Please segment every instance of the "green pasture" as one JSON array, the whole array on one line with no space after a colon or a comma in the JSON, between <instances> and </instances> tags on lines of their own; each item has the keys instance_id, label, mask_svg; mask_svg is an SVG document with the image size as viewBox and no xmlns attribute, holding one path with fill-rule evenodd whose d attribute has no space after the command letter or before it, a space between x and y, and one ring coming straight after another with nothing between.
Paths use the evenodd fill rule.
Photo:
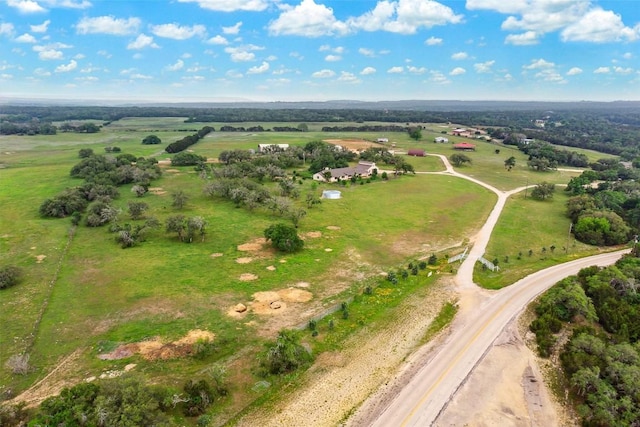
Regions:
<instances>
[{"instance_id":1,"label":"green pasture","mask_svg":"<svg viewBox=\"0 0 640 427\"><path fill-rule=\"evenodd\" d=\"M550 266L597 253L599 249L577 241L569 233L570 221L565 215L567 201L569 196L559 187L551 200L541 201L535 200L530 197L524 199L524 191L510 197L493 232L484 257L490 261L498 258L500 270L495 272L483 269L480 263L475 264L474 281L486 288L498 289L511 284L531 273Z\"/></svg>"},{"instance_id":2,"label":"green pasture","mask_svg":"<svg viewBox=\"0 0 640 427\"><path fill-rule=\"evenodd\" d=\"M383 272L436 253L440 259L463 248L464 242L480 228L494 205L497 196L472 182L447 175L419 174L368 183L326 184L304 180L299 183L300 198L296 203L308 211L299 226L299 234L305 238L305 250L295 254L278 254L267 248L255 253L238 250L238 246L262 238L264 229L275 222L288 222L261 208L252 212L228 202L203 195L206 182L191 167L165 167L162 178L152 183L152 191L137 200L127 186L120 188L121 197L114 202L122 211L119 223L139 223L128 218L127 203L132 200L148 203L147 217L157 217L162 224L170 215L201 216L209 223L205 242L182 243L162 228L151 232L145 242L133 248L121 249L106 228L79 226L69 246L70 219L43 219L37 214L41 202L65 188L82 183L69 177L70 168L78 162L78 149L89 148L102 155L107 146L119 146L123 153L169 159L165 146L210 124L219 130L220 123L184 123L184 118L131 118L109 123L97 134L62 133L51 136L0 136L0 264L17 264L26 271L23 283L0 293L0 383L19 392L45 376L62 359L80 348L73 380L78 381L133 362L139 364L138 371L157 382L180 387L184 380L214 362L228 363L242 357L250 366L265 339L256 332L273 320L253 313L238 321L225 313L237 303L250 304L254 292L284 289L306 281L314 301L325 308L362 292L363 286ZM564 253L569 223L564 216L565 195L559 188L552 201L538 202L517 194L508 202L485 256L500 259L501 272L491 274L476 268L475 279L486 287L499 288L541 268L595 251L572 240ZM374 133L323 133L320 127L345 124L307 123L310 132L213 132L190 148L193 152L216 159L223 150L256 149L259 143L303 145L312 140L389 137L389 149L423 148L427 153L452 154L451 144L433 144L441 125L432 125L416 143L404 133L382 135ZM457 170L505 190L545 181L562 184L575 174L564 172L535 173L526 168L526 157L516 150L478 141L476 152L467 153L474 162ZM135 342L159 336L168 342L197 327L216 333L216 351L204 360L188 359L148 362L137 356L117 361L98 360L97 353L115 348L120 343ZM410 278L407 289L388 290L386 285L354 304L355 317L341 325L326 344L331 347L369 319L384 319L385 307L397 304L410 293L431 284L436 278ZM23 352L30 343L32 371L26 376L13 376L4 365L9 356ZM445 169L438 157L406 157L418 172L436 172ZM307 193L321 194L324 189L339 189L343 198L325 201L309 210L304 203ZM243 366L243 374L238 374L234 386L245 399L256 398L247 391L255 380L249 366ZM180 212L171 207L171 194L180 190L189 194L188 204ZM153 133L163 139L160 145L141 145L142 138ZM504 160L513 154L518 162L511 172L504 170ZM357 315L355 308L365 300L372 304ZM247 272L258 277L252 281L239 280ZM237 259L251 257L249 263L237 263ZM297 126L290 124L260 124L266 128L276 125ZM38 329L33 327L43 313ZM328 325L321 323L323 335Z\"/></svg>"}]
</instances>

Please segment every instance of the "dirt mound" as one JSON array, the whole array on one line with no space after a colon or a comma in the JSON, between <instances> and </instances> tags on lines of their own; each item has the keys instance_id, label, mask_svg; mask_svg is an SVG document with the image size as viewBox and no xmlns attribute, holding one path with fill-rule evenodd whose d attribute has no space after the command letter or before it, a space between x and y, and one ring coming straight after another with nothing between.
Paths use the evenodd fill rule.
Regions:
<instances>
[{"instance_id":1,"label":"dirt mound","mask_svg":"<svg viewBox=\"0 0 640 427\"><path fill-rule=\"evenodd\" d=\"M250 242L237 246L238 251L252 252L259 251L263 250L264 245L268 242L265 238L259 238Z\"/></svg>"},{"instance_id":2,"label":"dirt mound","mask_svg":"<svg viewBox=\"0 0 640 427\"><path fill-rule=\"evenodd\" d=\"M222 253L213 253L209 256L214 259L220 257L224 256L223 255Z\"/></svg>"},{"instance_id":3,"label":"dirt mound","mask_svg":"<svg viewBox=\"0 0 640 427\"><path fill-rule=\"evenodd\" d=\"M242 273L239 279L241 281L250 281L257 280L258 278L258 276L254 274L250 273Z\"/></svg>"},{"instance_id":4,"label":"dirt mound","mask_svg":"<svg viewBox=\"0 0 640 427\"><path fill-rule=\"evenodd\" d=\"M196 329L190 331L183 337L173 342L165 343L158 337L149 340L136 343L130 343L121 345L112 352L98 355L98 358L105 360L117 360L129 357L139 353L145 360L165 360L183 357L193 354L194 350L194 344L200 341L211 341L215 338L214 334L208 331Z\"/></svg>"}]
</instances>

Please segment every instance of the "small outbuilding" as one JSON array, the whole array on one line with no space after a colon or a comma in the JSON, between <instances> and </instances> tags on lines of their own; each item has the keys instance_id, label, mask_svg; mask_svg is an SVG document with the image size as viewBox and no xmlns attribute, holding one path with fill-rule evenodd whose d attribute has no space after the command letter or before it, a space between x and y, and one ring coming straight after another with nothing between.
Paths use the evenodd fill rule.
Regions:
<instances>
[{"instance_id":1,"label":"small outbuilding","mask_svg":"<svg viewBox=\"0 0 640 427\"><path fill-rule=\"evenodd\" d=\"M444 137L436 137L434 140L435 143L447 143L449 142L448 138Z\"/></svg>"},{"instance_id":2,"label":"small outbuilding","mask_svg":"<svg viewBox=\"0 0 640 427\"><path fill-rule=\"evenodd\" d=\"M409 149L407 154L410 156L423 157L425 156L425 151L421 149Z\"/></svg>"},{"instance_id":3,"label":"small outbuilding","mask_svg":"<svg viewBox=\"0 0 640 427\"><path fill-rule=\"evenodd\" d=\"M466 151L475 151L476 147L474 144L468 143L457 143L459 144L454 144L453 147L455 150Z\"/></svg>"}]
</instances>

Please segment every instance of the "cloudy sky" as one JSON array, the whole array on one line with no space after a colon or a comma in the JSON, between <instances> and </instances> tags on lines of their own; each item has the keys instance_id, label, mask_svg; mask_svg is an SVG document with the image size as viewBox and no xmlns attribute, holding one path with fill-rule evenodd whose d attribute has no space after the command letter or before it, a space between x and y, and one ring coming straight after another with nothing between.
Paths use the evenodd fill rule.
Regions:
<instances>
[{"instance_id":1,"label":"cloudy sky","mask_svg":"<svg viewBox=\"0 0 640 427\"><path fill-rule=\"evenodd\" d=\"M487 100L640 100L640 0L551 0L132 0L0 0L0 99L11 97L113 100L220 101L234 100L285 101L440 99Z\"/></svg>"}]
</instances>

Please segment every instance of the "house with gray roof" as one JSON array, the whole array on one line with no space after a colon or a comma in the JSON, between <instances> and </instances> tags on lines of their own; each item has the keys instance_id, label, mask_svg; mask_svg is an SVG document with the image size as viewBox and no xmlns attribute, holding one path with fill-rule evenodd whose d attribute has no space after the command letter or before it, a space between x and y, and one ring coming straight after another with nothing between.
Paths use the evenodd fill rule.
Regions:
<instances>
[{"instance_id":1,"label":"house with gray roof","mask_svg":"<svg viewBox=\"0 0 640 427\"><path fill-rule=\"evenodd\" d=\"M348 180L355 176L358 177L367 178L376 173L378 169L374 162L361 161L354 167L335 168L333 169L326 168L325 170L318 172L313 175L313 179L317 181L330 182L334 182L344 180Z\"/></svg>"}]
</instances>

